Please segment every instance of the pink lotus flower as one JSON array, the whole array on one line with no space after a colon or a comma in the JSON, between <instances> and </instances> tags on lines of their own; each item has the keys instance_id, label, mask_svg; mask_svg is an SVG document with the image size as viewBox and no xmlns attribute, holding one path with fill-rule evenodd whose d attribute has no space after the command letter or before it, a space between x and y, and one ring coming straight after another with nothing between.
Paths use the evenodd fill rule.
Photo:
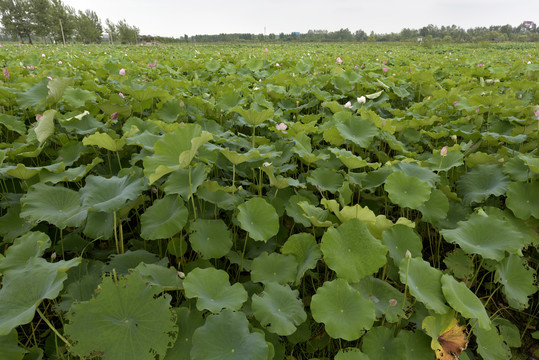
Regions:
<instances>
[{"instance_id":1,"label":"pink lotus flower","mask_svg":"<svg viewBox=\"0 0 539 360\"><path fill-rule=\"evenodd\" d=\"M478 108L476 108L475 111L475 113L479 113L480 109Z\"/></svg>"},{"instance_id":2,"label":"pink lotus flower","mask_svg":"<svg viewBox=\"0 0 539 360\"><path fill-rule=\"evenodd\" d=\"M356 66L355 64L354 69L357 70L358 68L357 64Z\"/></svg>"},{"instance_id":3,"label":"pink lotus flower","mask_svg":"<svg viewBox=\"0 0 539 360\"><path fill-rule=\"evenodd\" d=\"M362 96L357 98L357 102L360 104L364 104L366 103L366 99L365 96Z\"/></svg>"},{"instance_id":4,"label":"pink lotus flower","mask_svg":"<svg viewBox=\"0 0 539 360\"><path fill-rule=\"evenodd\" d=\"M281 131L283 132L287 130L287 125L283 122L280 123L276 125L276 130Z\"/></svg>"},{"instance_id":5,"label":"pink lotus flower","mask_svg":"<svg viewBox=\"0 0 539 360\"><path fill-rule=\"evenodd\" d=\"M35 118L37 122L42 116L42 114L36 114Z\"/></svg>"},{"instance_id":6,"label":"pink lotus flower","mask_svg":"<svg viewBox=\"0 0 539 360\"><path fill-rule=\"evenodd\" d=\"M61 59L60 61L59 59L58 64L61 65L62 63Z\"/></svg>"},{"instance_id":7,"label":"pink lotus flower","mask_svg":"<svg viewBox=\"0 0 539 360\"><path fill-rule=\"evenodd\" d=\"M119 71L119 75L124 76L126 74L126 70L123 68L122 67Z\"/></svg>"},{"instance_id":8,"label":"pink lotus flower","mask_svg":"<svg viewBox=\"0 0 539 360\"><path fill-rule=\"evenodd\" d=\"M6 68L4 68L3 73L6 79L9 79L10 74L8 69Z\"/></svg>"},{"instance_id":9,"label":"pink lotus flower","mask_svg":"<svg viewBox=\"0 0 539 360\"><path fill-rule=\"evenodd\" d=\"M382 71L383 69L383 72L388 72L388 68L387 67L383 67Z\"/></svg>"},{"instance_id":10,"label":"pink lotus flower","mask_svg":"<svg viewBox=\"0 0 539 360\"><path fill-rule=\"evenodd\" d=\"M383 59L382 64L385 65L386 63L385 59L384 61Z\"/></svg>"},{"instance_id":11,"label":"pink lotus flower","mask_svg":"<svg viewBox=\"0 0 539 360\"><path fill-rule=\"evenodd\" d=\"M110 117L112 118L110 119L114 119L113 120L118 118L118 114L119 113L116 112L112 113Z\"/></svg>"},{"instance_id":12,"label":"pink lotus flower","mask_svg":"<svg viewBox=\"0 0 539 360\"><path fill-rule=\"evenodd\" d=\"M452 106L456 106L458 102L456 99L452 104Z\"/></svg>"},{"instance_id":13,"label":"pink lotus flower","mask_svg":"<svg viewBox=\"0 0 539 360\"><path fill-rule=\"evenodd\" d=\"M125 99L125 97L123 93L121 92L120 91L118 95L123 99Z\"/></svg>"},{"instance_id":14,"label":"pink lotus flower","mask_svg":"<svg viewBox=\"0 0 539 360\"><path fill-rule=\"evenodd\" d=\"M483 67L483 64L480 63L476 66L480 67Z\"/></svg>"},{"instance_id":15,"label":"pink lotus flower","mask_svg":"<svg viewBox=\"0 0 539 360\"><path fill-rule=\"evenodd\" d=\"M447 156L447 152L448 152L447 146L445 146L441 149L440 154L443 157Z\"/></svg>"},{"instance_id":16,"label":"pink lotus flower","mask_svg":"<svg viewBox=\"0 0 539 360\"><path fill-rule=\"evenodd\" d=\"M336 60L337 63L342 64L343 62L343 60L339 57L337 57Z\"/></svg>"},{"instance_id":17,"label":"pink lotus flower","mask_svg":"<svg viewBox=\"0 0 539 360\"><path fill-rule=\"evenodd\" d=\"M47 76L48 79L51 80L53 79L52 76Z\"/></svg>"},{"instance_id":18,"label":"pink lotus flower","mask_svg":"<svg viewBox=\"0 0 539 360\"><path fill-rule=\"evenodd\" d=\"M350 101L348 101L345 105L344 103L344 107L347 108L352 108L352 105Z\"/></svg>"},{"instance_id":19,"label":"pink lotus flower","mask_svg":"<svg viewBox=\"0 0 539 360\"><path fill-rule=\"evenodd\" d=\"M150 68L153 68L154 66L155 65L151 62L148 64Z\"/></svg>"}]
</instances>

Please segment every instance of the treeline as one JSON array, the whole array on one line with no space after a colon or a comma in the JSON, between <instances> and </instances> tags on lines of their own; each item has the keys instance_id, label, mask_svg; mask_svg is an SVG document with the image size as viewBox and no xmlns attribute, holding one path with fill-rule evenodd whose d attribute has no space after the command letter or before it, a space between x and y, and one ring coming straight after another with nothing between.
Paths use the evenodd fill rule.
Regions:
<instances>
[{"instance_id":1,"label":"treeline","mask_svg":"<svg viewBox=\"0 0 539 360\"><path fill-rule=\"evenodd\" d=\"M130 25L124 20L114 23L107 19L105 29L100 19L93 10L77 11L72 7L65 4L60 0L0 0L0 11L2 30L3 35L16 39L23 43L28 41L31 45L36 38L44 42L70 42L75 41L85 43L101 43L105 32L108 36L110 42L135 43L139 34L139 28Z\"/></svg>"},{"instance_id":2,"label":"treeline","mask_svg":"<svg viewBox=\"0 0 539 360\"><path fill-rule=\"evenodd\" d=\"M342 29L332 32L325 30L310 30L306 33L272 34L267 35L261 34L230 34L208 35L196 35L188 38L189 41L200 42L235 42L258 41L293 42L361 42L365 41L388 42L415 42L419 41L432 42L470 42L493 41L539 41L539 29L534 22L525 22L515 27L510 25L483 27L464 29L455 25L438 27L434 25L430 25L417 29L405 28L398 33L378 34L372 32L368 34L362 30L352 32L348 29ZM169 41L187 41L187 36L180 39L169 39Z\"/></svg>"},{"instance_id":3,"label":"treeline","mask_svg":"<svg viewBox=\"0 0 539 360\"><path fill-rule=\"evenodd\" d=\"M142 42L148 43L213 42L360 42L368 41L373 42L456 42L513 41L521 42L530 41L539 42L539 29L534 22L526 21L515 27L510 25L483 27L464 29L455 25L441 27L430 25L417 29L403 28L399 33L379 34L372 32L368 34L362 30L352 32L348 29L341 29L337 31L317 30L310 30L306 33L254 34L250 33L184 36L179 38L143 35L139 35L140 31L136 26L129 25L124 19L115 24L107 19L104 27L96 13L92 10L78 11L59 0L0 0L0 11L2 30L2 35L30 43L37 38L44 42L68 42L99 43L103 41L127 44Z\"/></svg>"}]
</instances>

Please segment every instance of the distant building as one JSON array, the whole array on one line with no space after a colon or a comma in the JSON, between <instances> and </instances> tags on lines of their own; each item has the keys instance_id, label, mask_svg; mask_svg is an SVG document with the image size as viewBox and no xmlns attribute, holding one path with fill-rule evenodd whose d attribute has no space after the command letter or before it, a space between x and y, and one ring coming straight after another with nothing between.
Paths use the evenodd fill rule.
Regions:
<instances>
[{"instance_id":1,"label":"distant building","mask_svg":"<svg viewBox=\"0 0 539 360\"><path fill-rule=\"evenodd\" d=\"M534 21L524 21L523 25L524 29L531 29L534 23L532 22Z\"/></svg>"},{"instance_id":2,"label":"distant building","mask_svg":"<svg viewBox=\"0 0 539 360\"><path fill-rule=\"evenodd\" d=\"M417 40L417 42L423 42L423 38L422 37L418 37Z\"/></svg>"}]
</instances>

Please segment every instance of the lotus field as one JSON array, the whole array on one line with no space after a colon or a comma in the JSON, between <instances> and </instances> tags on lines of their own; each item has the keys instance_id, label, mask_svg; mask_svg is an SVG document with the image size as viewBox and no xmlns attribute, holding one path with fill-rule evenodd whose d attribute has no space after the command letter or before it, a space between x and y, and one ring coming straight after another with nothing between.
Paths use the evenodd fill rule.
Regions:
<instances>
[{"instance_id":1,"label":"lotus field","mask_svg":"<svg viewBox=\"0 0 539 360\"><path fill-rule=\"evenodd\" d=\"M539 203L538 108L539 57L535 44L461 45L274 45L91 46L33 46L3 44L0 48L0 204L0 359L213 360L320 359L352 360L483 359L525 359L537 357L539 303L537 293Z\"/></svg>"}]
</instances>

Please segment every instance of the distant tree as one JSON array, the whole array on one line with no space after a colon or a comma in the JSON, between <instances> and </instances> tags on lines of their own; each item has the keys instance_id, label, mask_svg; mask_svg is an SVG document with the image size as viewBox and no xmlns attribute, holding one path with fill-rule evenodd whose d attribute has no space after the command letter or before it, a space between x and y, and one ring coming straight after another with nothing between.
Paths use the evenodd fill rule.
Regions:
<instances>
[{"instance_id":1,"label":"distant tree","mask_svg":"<svg viewBox=\"0 0 539 360\"><path fill-rule=\"evenodd\" d=\"M51 32L51 28L53 24L53 19L50 14L51 10L51 2L48 0L29 0L30 5L30 9L32 22L33 34L41 38L45 41Z\"/></svg>"},{"instance_id":2,"label":"distant tree","mask_svg":"<svg viewBox=\"0 0 539 360\"><path fill-rule=\"evenodd\" d=\"M116 28L118 33L119 41L123 44L129 44L136 43L139 32L140 32L138 28L134 26L129 25L126 21L127 20L121 20L117 23Z\"/></svg>"},{"instance_id":3,"label":"distant tree","mask_svg":"<svg viewBox=\"0 0 539 360\"><path fill-rule=\"evenodd\" d=\"M101 22L99 18L95 12L90 10L86 10L85 12L79 11L76 23L76 36L77 40L86 43L99 43L102 37L103 29Z\"/></svg>"},{"instance_id":4,"label":"distant tree","mask_svg":"<svg viewBox=\"0 0 539 360\"><path fill-rule=\"evenodd\" d=\"M105 31L109 36L109 40L112 45L116 39L117 41L118 39L118 32L117 27L111 20L107 19L106 18L105 25L106 23L106 27Z\"/></svg>"},{"instance_id":5,"label":"distant tree","mask_svg":"<svg viewBox=\"0 0 539 360\"><path fill-rule=\"evenodd\" d=\"M368 40L368 36L365 31L361 30L357 30L354 34L355 40L358 41L364 41Z\"/></svg>"},{"instance_id":6,"label":"distant tree","mask_svg":"<svg viewBox=\"0 0 539 360\"><path fill-rule=\"evenodd\" d=\"M49 14L51 18L51 34L56 42L60 42L63 41L63 34L65 37L66 42L75 35L77 16L75 9L73 7L66 5L60 0L51 0L51 6Z\"/></svg>"},{"instance_id":7,"label":"distant tree","mask_svg":"<svg viewBox=\"0 0 539 360\"><path fill-rule=\"evenodd\" d=\"M34 30L34 26L30 3L28 0L0 0L0 15L2 16L1 23L6 34L19 38L23 44L26 38L31 45L32 43L31 36Z\"/></svg>"}]
</instances>

